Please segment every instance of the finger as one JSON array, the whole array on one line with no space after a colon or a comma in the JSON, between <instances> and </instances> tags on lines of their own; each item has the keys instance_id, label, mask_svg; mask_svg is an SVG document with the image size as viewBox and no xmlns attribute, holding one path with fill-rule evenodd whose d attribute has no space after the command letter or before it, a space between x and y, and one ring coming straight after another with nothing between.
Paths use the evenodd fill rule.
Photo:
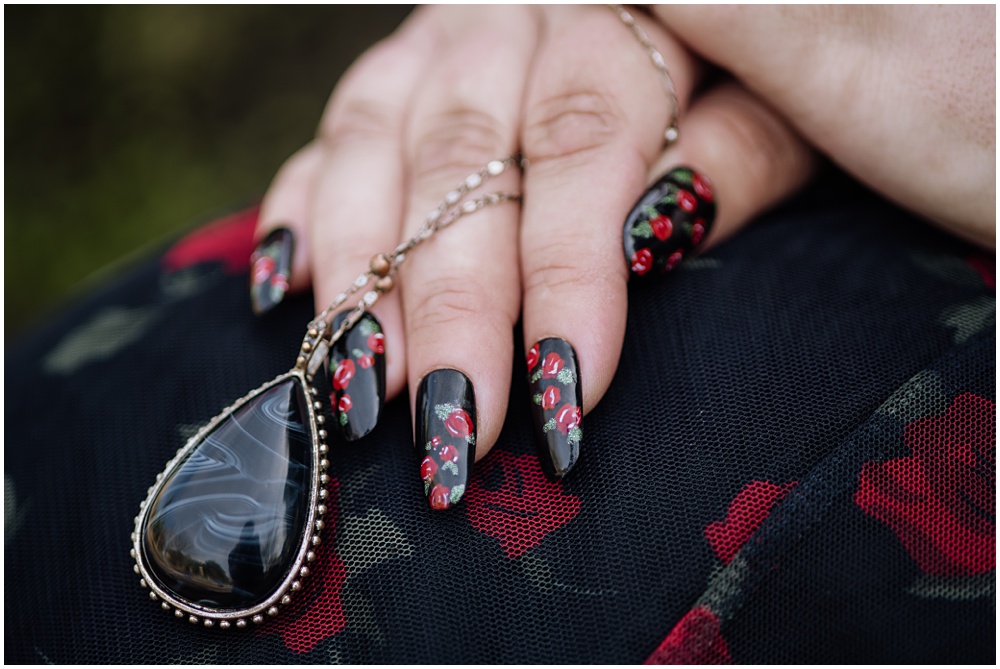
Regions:
<instances>
[{"instance_id":1,"label":"finger","mask_svg":"<svg viewBox=\"0 0 1000 669\"><path fill-rule=\"evenodd\" d=\"M631 265L637 249L650 249L653 267L668 271L697 247L708 247L728 237L755 217L788 197L807 183L814 174L819 162L816 154L788 123L741 85L731 82L719 86L699 97L688 112L681 140L657 160L650 172L655 181L640 199L626 221L625 232L626 258ZM651 270L644 276L655 276L658 272Z\"/></svg>"},{"instance_id":2,"label":"finger","mask_svg":"<svg viewBox=\"0 0 1000 669\"><path fill-rule=\"evenodd\" d=\"M523 321L536 432L544 465L552 477L563 477L575 463L582 438L582 416L600 401L615 372L624 336L627 298L627 270L621 263L620 233L622 221L644 186L648 167L657 155L670 114L669 98L648 54L613 13L601 7L551 9L544 42L527 92L522 147L530 162L525 175L525 203L520 244L524 282ZM648 19L637 17L666 61L683 107L697 75L692 58Z\"/></svg>"},{"instance_id":3,"label":"finger","mask_svg":"<svg viewBox=\"0 0 1000 669\"><path fill-rule=\"evenodd\" d=\"M497 439L506 412L513 344L512 330L518 314L520 291L517 257L517 205L505 204L486 208L430 239L409 261L402 278L410 388L415 390L415 439L421 458L421 472L432 509L446 509L460 499L469 479L474 458L482 457ZM487 163L515 152L517 141L517 125L525 76L534 47L535 10L522 7L479 7L477 20L459 25L457 38L429 74L415 103L409 133L408 158L412 175L406 230L409 236L423 223L423 214L437 205L443 195ZM512 169L489 181L480 192L518 192L517 171Z\"/></svg>"},{"instance_id":4,"label":"finger","mask_svg":"<svg viewBox=\"0 0 1000 669\"><path fill-rule=\"evenodd\" d=\"M319 140L327 149L312 193L308 237L317 311L334 300L369 264L374 255L394 249L402 227L404 179L402 163L402 140L407 106L435 49L434 30L420 11L394 37L370 50L349 70L337 88L320 127ZM405 386L404 334L399 296L390 292L374 306L370 313L346 332L330 354L331 405L346 440L360 439L374 429L386 398L395 397Z\"/></svg>"},{"instance_id":5,"label":"finger","mask_svg":"<svg viewBox=\"0 0 1000 669\"><path fill-rule=\"evenodd\" d=\"M281 302L288 290L295 291L303 290L310 283L309 266L306 245L309 203L324 157L323 147L316 143L311 143L289 158L276 175L262 202L255 237L258 243L251 257L251 304L254 312L259 315L269 312Z\"/></svg>"}]
</instances>

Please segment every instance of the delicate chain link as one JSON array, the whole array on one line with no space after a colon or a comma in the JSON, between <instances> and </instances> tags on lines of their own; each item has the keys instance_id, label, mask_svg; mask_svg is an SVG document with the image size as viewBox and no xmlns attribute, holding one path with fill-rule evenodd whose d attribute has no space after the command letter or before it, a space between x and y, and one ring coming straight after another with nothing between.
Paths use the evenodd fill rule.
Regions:
<instances>
[{"instance_id":1,"label":"delicate chain link","mask_svg":"<svg viewBox=\"0 0 1000 669\"><path fill-rule=\"evenodd\" d=\"M664 132L664 138L665 146L669 146L679 139L679 105L673 80L662 55L655 47L647 34L637 23L632 15L621 5L612 4L608 6L631 31L639 43L647 52L654 66L660 74L671 105L670 117L668 125Z\"/></svg>"},{"instance_id":2,"label":"delicate chain link","mask_svg":"<svg viewBox=\"0 0 1000 669\"><path fill-rule=\"evenodd\" d=\"M443 201L431 211L416 233L389 253L374 255L369 269L359 275L348 289L338 294L330 304L313 319L303 340L296 367L305 368L309 376L315 374L329 350L378 300L382 295L392 290L398 270L410 252L437 232L458 220L483 208L521 199L521 194L494 192L471 199L464 199L488 180L498 176L511 167L524 162L516 155L504 159L492 161L478 171L469 175L458 187L447 193ZM364 293L361 299L334 331L330 332L330 316L353 295L370 285L374 280L374 285Z\"/></svg>"}]
</instances>

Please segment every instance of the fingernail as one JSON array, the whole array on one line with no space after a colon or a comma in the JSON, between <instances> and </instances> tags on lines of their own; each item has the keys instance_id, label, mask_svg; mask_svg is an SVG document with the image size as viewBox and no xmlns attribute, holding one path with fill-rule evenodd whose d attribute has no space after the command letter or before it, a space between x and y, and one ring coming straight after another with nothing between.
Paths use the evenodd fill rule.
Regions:
<instances>
[{"instance_id":1,"label":"fingernail","mask_svg":"<svg viewBox=\"0 0 1000 669\"><path fill-rule=\"evenodd\" d=\"M577 358L574 349L566 340L559 338L546 338L535 343L527 353L527 362L530 393L532 398L532 413L541 462L544 470L552 479L562 479L577 462L582 435L582 395Z\"/></svg>"},{"instance_id":2,"label":"fingernail","mask_svg":"<svg viewBox=\"0 0 1000 669\"><path fill-rule=\"evenodd\" d=\"M385 341L380 323L374 315L366 312L338 341L331 351L328 366L330 386L333 390L330 397L332 409L345 439L351 442L364 437L376 427L383 405L385 394ZM335 331L350 312L345 311L336 315L331 325Z\"/></svg>"},{"instance_id":3,"label":"fingernail","mask_svg":"<svg viewBox=\"0 0 1000 669\"><path fill-rule=\"evenodd\" d=\"M715 218L716 209L712 185L707 178L686 167L678 167L667 172L641 197L626 219L623 230L624 251L632 276L655 276L672 270L707 237Z\"/></svg>"},{"instance_id":4,"label":"fingernail","mask_svg":"<svg viewBox=\"0 0 1000 669\"><path fill-rule=\"evenodd\" d=\"M420 473L431 508L437 510L447 509L457 503L464 493L471 475L475 454L476 424L475 394L472 384L465 375L455 369L441 369L428 373L420 383L416 401L417 423L416 427L417 447L422 454Z\"/></svg>"},{"instance_id":5,"label":"fingernail","mask_svg":"<svg viewBox=\"0 0 1000 669\"><path fill-rule=\"evenodd\" d=\"M270 311L282 301L288 289L294 245L294 237L292 231L286 228L279 228L274 230L264 239L251 256L251 281L250 290L252 309L256 315L261 315Z\"/></svg>"}]
</instances>

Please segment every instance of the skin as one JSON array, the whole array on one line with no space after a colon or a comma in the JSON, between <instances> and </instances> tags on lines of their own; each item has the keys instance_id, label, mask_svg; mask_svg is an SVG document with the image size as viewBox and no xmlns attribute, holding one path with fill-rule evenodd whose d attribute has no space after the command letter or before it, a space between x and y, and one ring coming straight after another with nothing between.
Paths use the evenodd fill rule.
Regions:
<instances>
[{"instance_id":1,"label":"skin","mask_svg":"<svg viewBox=\"0 0 1000 669\"><path fill-rule=\"evenodd\" d=\"M995 123L992 66L949 84L962 100L932 101L934 80L962 74L964 60L982 60L982 51L996 44L978 28L973 47L938 39L935 54L957 58L943 74L912 57L927 36L913 28L926 18L906 11L880 10L874 14L827 8L656 8L656 19L638 17L666 61L676 86L681 110L681 140L664 153L661 139L669 109L659 76L628 30L605 7L420 7L395 34L363 55L337 85L314 140L281 168L264 200L257 239L282 224L293 228L298 238L291 290L313 285L318 311L354 279L375 252L388 250L411 235L444 194L489 161L521 151L531 162L522 177L509 169L482 191L523 192L524 203L487 208L443 231L410 255L394 289L373 308L386 332L387 398L392 398L436 368L461 369L474 383L479 413L477 460L493 446L502 427L511 380L514 323L523 317L525 348L547 335L568 339L579 354L585 414L599 402L615 373L624 336L628 273L621 249L621 225L635 201L658 175L679 164L693 167L711 179L719 201L716 225L706 243L712 245L807 183L819 160L811 144L894 200L992 249L994 243ZM736 77L692 95L706 69L695 53L719 65ZM914 40L883 68L869 61L890 52L896 40ZM884 101L898 95L907 115L905 125ZM948 111L971 117L971 127L941 118ZM954 13L959 24L988 22ZM893 86L880 87L889 68ZM820 36L830 48L814 48Z\"/></svg>"}]
</instances>

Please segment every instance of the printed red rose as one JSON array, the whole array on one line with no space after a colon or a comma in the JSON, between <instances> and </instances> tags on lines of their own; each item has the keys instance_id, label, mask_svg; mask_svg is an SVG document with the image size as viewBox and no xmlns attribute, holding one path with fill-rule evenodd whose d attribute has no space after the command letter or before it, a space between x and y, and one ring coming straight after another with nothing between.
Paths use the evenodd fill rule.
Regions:
<instances>
[{"instance_id":1,"label":"printed red rose","mask_svg":"<svg viewBox=\"0 0 1000 669\"><path fill-rule=\"evenodd\" d=\"M704 535L719 559L724 564L728 564L763 523L772 510L798 482L775 484L768 481L750 481L729 504L725 520L712 523L705 528Z\"/></svg>"},{"instance_id":2,"label":"printed red rose","mask_svg":"<svg viewBox=\"0 0 1000 669\"><path fill-rule=\"evenodd\" d=\"M530 371L537 364L540 354L539 345L536 343L528 352L526 357L528 370Z\"/></svg>"},{"instance_id":3,"label":"printed red rose","mask_svg":"<svg viewBox=\"0 0 1000 669\"><path fill-rule=\"evenodd\" d=\"M913 455L885 462L866 462L862 469L855 501L862 510L890 528L922 571L933 576L958 577L989 573L996 568L996 408L993 401L963 392L944 413L917 419L905 427L903 439Z\"/></svg>"},{"instance_id":4,"label":"printed red rose","mask_svg":"<svg viewBox=\"0 0 1000 669\"><path fill-rule=\"evenodd\" d=\"M357 364L363 369L367 369L371 367L374 363L374 356L366 354L361 356L357 360Z\"/></svg>"},{"instance_id":5,"label":"printed red rose","mask_svg":"<svg viewBox=\"0 0 1000 669\"><path fill-rule=\"evenodd\" d=\"M497 540L509 559L516 559L540 543L550 534L575 518L581 507L580 498L565 492L562 482L552 482L545 475L535 454L516 455L495 448L477 469L466 495L466 514L471 525L478 531Z\"/></svg>"},{"instance_id":6,"label":"printed red rose","mask_svg":"<svg viewBox=\"0 0 1000 669\"><path fill-rule=\"evenodd\" d=\"M445 426L449 433L456 437L468 437L474 429L471 419L467 412L461 409L457 409L450 414L445 422Z\"/></svg>"},{"instance_id":7,"label":"printed red rose","mask_svg":"<svg viewBox=\"0 0 1000 669\"><path fill-rule=\"evenodd\" d=\"M343 413L347 413L351 408L353 404L351 399L349 395L345 394L341 396L341 397L338 403L338 408L339 412Z\"/></svg>"},{"instance_id":8,"label":"printed red rose","mask_svg":"<svg viewBox=\"0 0 1000 669\"><path fill-rule=\"evenodd\" d=\"M541 404L542 409L549 410L555 408L560 400L561 392L559 387L554 385L549 387L542 393Z\"/></svg>"},{"instance_id":9,"label":"printed red rose","mask_svg":"<svg viewBox=\"0 0 1000 669\"><path fill-rule=\"evenodd\" d=\"M430 507L436 510L442 510L447 509L450 505L450 489L447 487L437 483L432 489L429 496Z\"/></svg>"},{"instance_id":10,"label":"printed red rose","mask_svg":"<svg viewBox=\"0 0 1000 669\"><path fill-rule=\"evenodd\" d=\"M708 606L702 605L691 610L678 622L659 646L643 664L681 664L685 665L728 664L732 663L728 645L721 632L721 620Z\"/></svg>"},{"instance_id":11,"label":"printed red rose","mask_svg":"<svg viewBox=\"0 0 1000 669\"><path fill-rule=\"evenodd\" d=\"M653 262L653 257L651 252L647 247L636 251L632 257L631 266L632 271L639 275L644 275L651 269Z\"/></svg>"},{"instance_id":12,"label":"printed red rose","mask_svg":"<svg viewBox=\"0 0 1000 669\"><path fill-rule=\"evenodd\" d=\"M207 224L190 233L173 245L161 259L161 265L165 271L172 272L196 264L213 261L222 263L225 272L232 275L243 274L250 265L254 247L254 232L258 218L258 209L255 207Z\"/></svg>"},{"instance_id":13,"label":"printed red rose","mask_svg":"<svg viewBox=\"0 0 1000 669\"><path fill-rule=\"evenodd\" d=\"M384 342L385 338L383 332L375 332L370 334L367 340L367 346L373 353L380 354L384 354L385 348L385 344Z\"/></svg>"},{"instance_id":14,"label":"printed red rose","mask_svg":"<svg viewBox=\"0 0 1000 669\"><path fill-rule=\"evenodd\" d=\"M556 377L564 366L565 362L558 354L553 352L546 356L542 364L542 378L546 379Z\"/></svg>"},{"instance_id":15,"label":"printed red rose","mask_svg":"<svg viewBox=\"0 0 1000 669\"><path fill-rule=\"evenodd\" d=\"M579 425L582 419L582 412L580 407L568 404L564 404L557 412L555 416L556 426L559 431L564 434L568 434L569 430Z\"/></svg>"},{"instance_id":16,"label":"printed red rose","mask_svg":"<svg viewBox=\"0 0 1000 669\"><path fill-rule=\"evenodd\" d=\"M692 184L695 191L699 197L707 203L711 203L713 201L714 195L711 183L707 178L695 172L692 176Z\"/></svg>"},{"instance_id":17,"label":"printed red rose","mask_svg":"<svg viewBox=\"0 0 1000 669\"><path fill-rule=\"evenodd\" d=\"M344 359L339 364L333 376L332 386L336 390L343 390L347 388L356 371L356 367L354 361L349 359Z\"/></svg>"},{"instance_id":18,"label":"printed red rose","mask_svg":"<svg viewBox=\"0 0 1000 669\"><path fill-rule=\"evenodd\" d=\"M253 263L252 272L252 280L254 284L262 284L266 282L271 275L276 266L275 260L270 256L266 255L262 255Z\"/></svg>"},{"instance_id":19,"label":"printed red rose","mask_svg":"<svg viewBox=\"0 0 1000 669\"><path fill-rule=\"evenodd\" d=\"M704 219L698 218L692 226L691 237L692 244L696 245L700 243L704 237L705 231Z\"/></svg>"},{"instance_id":20,"label":"printed red rose","mask_svg":"<svg viewBox=\"0 0 1000 669\"><path fill-rule=\"evenodd\" d=\"M459 457L459 452L453 445L449 444L440 449L440 458L444 461L458 462Z\"/></svg>"},{"instance_id":21,"label":"printed red rose","mask_svg":"<svg viewBox=\"0 0 1000 669\"><path fill-rule=\"evenodd\" d=\"M649 223L653 233L656 238L662 241L666 240L672 234L673 226L672 221L666 216L660 215L650 220Z\"/></svg>"},{"instance_id":22,"label":"printed red rose","mask_svg":"<svg viewBox=\"0 0 1000 669\"><path fill-rule=\"evenodd\" d=\"M426 455L421 464L420 470L421 476L424 481L431 481L438 470L438 466L434 459Z\"/></svg>"},{"instance_id":23,"label":"printed red rose","mask_svg":"<svg viewBox=\"0 0 1000 669\"><path fill-rule=\"evenodd\" d=\"M695 211L697 207L697 198L691 193L684 190L679 190L676 197L678 206L684 211L688 213L691 213Z\"/></svg>"},{"instance_id":24,"label":"printed red rose","mask_svg":"<svg viewBox=\"0 0 1000 669\"><path fill-rule=\"evenodd\" d=\"M668 257L664 267L664 271L669 271L675 268L682 261L683 257L683 252L679 250L672 254Z\"/></svg>"}]
</instances>

